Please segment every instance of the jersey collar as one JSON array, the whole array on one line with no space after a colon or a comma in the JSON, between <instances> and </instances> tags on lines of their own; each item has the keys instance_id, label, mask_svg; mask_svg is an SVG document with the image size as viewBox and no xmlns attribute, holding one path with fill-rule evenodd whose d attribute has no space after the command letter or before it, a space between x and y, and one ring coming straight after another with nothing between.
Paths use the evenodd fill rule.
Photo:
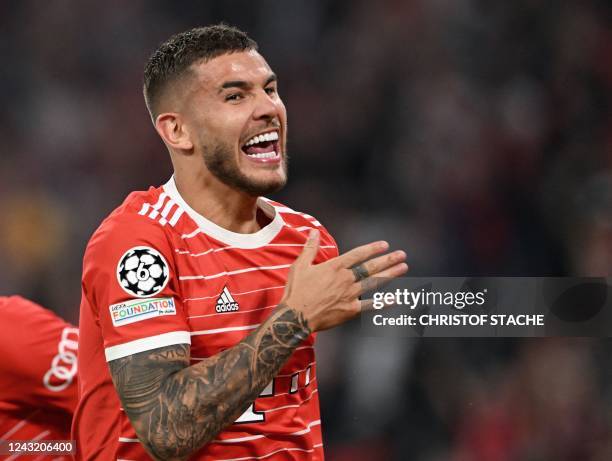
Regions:
<instances>
[{"instance_id":1,"label":"jersey collar","mask_svg":"<svg viewBox=\"0 0 612 461\"><path fill-rule=\"evenodd\" d=\"M164 192L182 208L192 219L204 233L230 246L238 248L250 249L264 246L271 242L278 234L284 225L281 215L275 208L262 197L258 197L257 204L260 210L273 220L270 223L255 233L245 234L233 232L219 226L195 211L187 204L178 191L173 175L168 182L163 186Z\"/></svg>"}]
</instances>

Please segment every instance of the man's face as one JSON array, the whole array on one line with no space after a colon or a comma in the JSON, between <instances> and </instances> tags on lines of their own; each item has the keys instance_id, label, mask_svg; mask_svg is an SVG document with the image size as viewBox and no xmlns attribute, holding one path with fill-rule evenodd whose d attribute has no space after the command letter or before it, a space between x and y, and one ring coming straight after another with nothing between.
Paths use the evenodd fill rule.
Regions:
<instances>
[{"instance_id":1,"label":"man's face","mask_svg":"<svg viewBox=\"0 0 612 461\"><path fill-rule=\"evenodd\" d=\"M286 125L286 109L277 92L276 77L262 56L253 50L222 55L207 62L196 63L192 67L195 76L189 79L184 107L185 124L191 134L196 154L202 155L207 169L223 183L254 196L264 195L278 190L284 186L287 180Z\"/></svg>"}]
</instances>

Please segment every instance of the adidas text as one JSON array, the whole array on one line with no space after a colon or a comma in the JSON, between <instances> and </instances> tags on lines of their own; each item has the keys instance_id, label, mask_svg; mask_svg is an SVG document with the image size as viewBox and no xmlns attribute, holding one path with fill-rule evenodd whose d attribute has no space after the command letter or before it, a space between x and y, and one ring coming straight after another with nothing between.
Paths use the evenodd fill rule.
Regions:
<instances>
[{"instance_id":1,"label":"adidas text","mask_svg":"<svg viewBox=\"0 0 612 461\"><path fill-rule=\"evenodd\" d=\"M224 287L221 294L217 300L215 308L216 312L220 313L225 312L239 311L239 305L233 298L227 287Z\"/></svg>"}]
</instances>

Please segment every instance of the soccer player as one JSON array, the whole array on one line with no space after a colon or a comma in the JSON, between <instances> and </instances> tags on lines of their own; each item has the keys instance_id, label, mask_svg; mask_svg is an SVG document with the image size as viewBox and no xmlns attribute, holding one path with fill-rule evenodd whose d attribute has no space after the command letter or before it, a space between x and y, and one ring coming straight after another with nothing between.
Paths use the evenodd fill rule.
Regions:
<instances>
[{"instance_id":1,"label":"soccer player","mask_svg":"<svg viewBox=\"0 0 612 461\"><path fill-rule=\"evenodd\" d=\"M78 329L44 308L19 296L0 297L0 392L0 440L13 441L70 440L70 426L72 415L77 403L77 363ZM69 460L68 455L51 457L56 460ZM7 455L6 460L19 458L19 453Z\"/></svg>"},{"instance_id":2,"label":"soccer player","mask_svg":"<svg viewBox=\"0 0 612 461\"><path fill-rule=\"evenodd\" d=\"M89 242L84 258L80 328L80 400L73 423L73 435L77 442L77 459L149 459L199 459L232 460L271 459L323 459L322 441L313 346L315 332L338 325L361 312L360 293L373 282L372 276L395 277L407 272L404 251L388 252L386 242L374 242L339 256L334 240L315 218L262 197L282 188L287 178L287 113L277 90L277 78L246 33L228 26L220 25L195 29L173 36L156 50L145 67L144 87L145 101L156 129L169 151L175 175L163 186L132 194L102 223Z\"/></svg>"}]
</instances>

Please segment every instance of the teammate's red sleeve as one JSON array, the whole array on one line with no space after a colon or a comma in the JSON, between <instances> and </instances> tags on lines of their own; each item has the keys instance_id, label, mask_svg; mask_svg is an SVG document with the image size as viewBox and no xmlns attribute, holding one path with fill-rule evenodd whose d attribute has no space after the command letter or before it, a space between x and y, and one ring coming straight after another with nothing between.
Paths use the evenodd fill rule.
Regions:
<instances>
[{"instance_id":1,"label":"teammate's red sleeve","mask_svg":"<svg viewBox=\"0 0 612 461\"><path fill-rule=\"evenodd\" d=\"M0 297L0 368L0 401L6 409L27 407L66 412L72 414L77 402L77 388L76 384L77 364L78 329L60 318L51 311L19 296Z\"/></svg>"},{"instance_id":2,"label":"teammate's red sleeve","mask_svg":"<svg viewBox=\"0 0 612 461\"><path fill-rule=\"evenodd\" d=\"M179 279L176 273L172 246L162 226L157 222L135 213L109 217L92 238L85 253L83 272L83 288L84 300L101 330L107 362L143 351L176 344L190 344L190 336L179 288Z\"/></svg>"}]
</instances>

